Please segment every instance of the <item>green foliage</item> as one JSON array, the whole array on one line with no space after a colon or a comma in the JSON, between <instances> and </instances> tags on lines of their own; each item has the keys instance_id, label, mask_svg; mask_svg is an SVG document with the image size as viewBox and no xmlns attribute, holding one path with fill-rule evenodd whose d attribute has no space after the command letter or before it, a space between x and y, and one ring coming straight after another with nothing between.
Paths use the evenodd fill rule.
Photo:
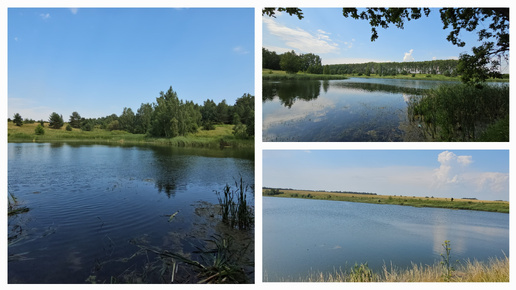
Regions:
<instances>
[{"instance_id":1,"label":"green foliage","mask_svg":"<svg viewBox=\"0 0 516 290\"><path fill-rule=\"evenodd\" d=\"M217 196L221 210L222 221L231 227L241 230L249 230L253 226L254 218L253 209L248 205L247 198L247 193L249 186L244 184L242 177L241 176L239 181L235 181L235 185L236 189L232 189L227 183L222 192L214 191Z\"/></svg>"},{"instance_id":2,"label":"green foliage","mask_svg":"<svg viewBox=\"0 0 516 290\"><path fill-rule=\"evenodd\" d=\"M283 194L285 192L282 192L278 189L272 189L274 188L266 190L264 192L265 197L266 196L271 196Z\"/></svg>"},{"instance_id":3,"label":"green foliage","mask_svg":"<svg viewBox=\"0 0 516 290\"><path fill-rule=\"evenodd\" d=\"M234 124L236 124L234 130L234 135L240 138L246 138L254 135L255 124L254 101L254 96L249 94L245 94L236 100L234 108Z\"/></svg>"},{"instance_id":4,"label":"green foliage","mask_svg":"<svg viewBox=\"0 0 516 290\"><path fill-rule=\"evenodd\" d=\"M410 119L419 125L424 133L434 139L441 141L472 141L477 140L488 125L506 117L509 113L509 87L504 85L502 86L487 86L481 89L464 84L456 85L441 86L435 89L429 90L427 94L422 97L410 99L408 110Z\"/></svg>"},{"instance_id":5,"label":"green foliage","mask_svg":"<svg viewBox=\"0 0 516 290\"><path fill-rule=\"evenodd\" d=\"M368 266L367 262L364 264L359 264L361 265L355 264L354 266L351 270L349 276L349 282L371 282L375 281L375 276L372 271Z\"/></svg>"},{"instance_id":6,"label":"green foliage","mask_svg":"<svg viewBox=\"0 0 516 290\"><path fill-rule=\"evenodd\" d=\"M262 68L265 68L275 70L279 70L281 69L280 62L281 56L276 53L277 52L267 50L266 48L262 48Z\"/></svg>"},{"instance_id":7,"label":"green foliage","mask_svg":"<svg viewBox=\"0 0 516 290\"><path fill-rule=\"evenodd\" d=\"M69 120L69 125L74 128L80 128L81 126L81 119L82 119L79 113L75 111L74 111L70 117Z\"/></svg>"},{"instance_id":8,"label":"green foliage","mask_svg":"<svg viewBox=\"0 0 516 290\"><path fill-rule=\"evenodd\" d=\"M43 126L40 124L39 123L35 129L35 134L38 135L44 135L45 131Z\"/></svg>"},{"instance_id":9,"label":"green foliage","mask_svg":"<svg viewBox=\"0 0 516 290\"><path fill-rule=\"evenodd\" d=\"M22 126L23 124L23 120L20 114L19 113L15 113L14 117L13 118L13 123L17 126Z\"/></svg>"},{"instance_id":10,"label":"green foliage","mask_svg":"<svg viewBox=\"0 0 516 290\"><path fill-rule=\"evenodd\" d=\"M118 117L118 119L120 130L123 130L132 133L134 133L135 123L135 115L131 108L124 107L123 110L122 114Z\"/></svg>"},{"instance_id":11,"label":"green foliage","mask_svg":"<svg viewBox=\"0 0 516 290\"><path fill-rule=\"evenodd\" d=\"M192 133L197 131L201 121L202 116L198 109L193 102L184 102L179 100L176 92L170 87L166 93L161 92L154 105L154 109L151 120L151 126L149 132L150 135L154 137L161 137L170 138L178 136L184 136L188 133Z\"/></svg>"},{"instance_id":12,"label":"green foliage","mask_svg":"<svg viewBox=\"0 0 516 290\"><path fill-rule=\"evenodd\" d=\"M64 121L63 120L62 115L60 115L55 112L53 112L49 117L49 127L55 129L59 129L64 125Z\"/></svg>"},{"instance_id":13,"label":"green foliage","mask_svg":"<svg viewBox=\"0 0 516 290\"><path fill-rule=\"evenodd\" d=\"M302 66L301 60L299 56L292 50L281 55L280 64L281 69L287 72L288 73L294 74L301 70Z\"/></svg>"},{"instance_id":14,"label":"green foliage","mask_svg":"<svg viewBox=\"0 0 516 290\"><path fill-rule=\"evenodd\" d=\"M440 262L443 268L443 277L445 281L450 281L451 278L455 269L452 264L451 261L451 244L449 240L445 240L442 246L444 250L444 254L441 254L441 262Z\"/></svg>"},{"instance_id":15,"label":"green foliage","mask_svg":"<svg viewBox=\"0 0 516 290\"><path fill-rule=\"evenodd\" d=\"M66 129L66 131L72 131L72 126L69 124L67 124Z\"/></svg>"},{"instance_id":16,"label":"green foliage","mask_svg":"<svg viewBox=\"0 0 516 290\"><path fill-rule=\"evenodd\" d=\"M112 131L116 130L120 130L121 129L120 124L118 120L114 120L110 122L107 127L107 130Z\"/></svg>"}]
</instances>

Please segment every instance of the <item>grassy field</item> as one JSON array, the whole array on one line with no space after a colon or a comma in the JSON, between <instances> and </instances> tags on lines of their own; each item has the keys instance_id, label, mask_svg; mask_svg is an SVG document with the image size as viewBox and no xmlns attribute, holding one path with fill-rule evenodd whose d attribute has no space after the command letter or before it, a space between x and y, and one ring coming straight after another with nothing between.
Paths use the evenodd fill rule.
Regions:
<instances>
[{"instance_id":1,"label":"grassy field","mask_svg":"<svg viewBox=\"0 0 516 290\"><path fill-rule=\"evenodd\" d=\"M509 257L491 259L487 262L472 261L468 260L455 266L450 275L446 275L442 264L438 263L431 265L412 264L412 267L405 269L401 269L391 265L390 266L384 265L383 270L378 273L373 272L365 265L356 266L350 270L346 271L339 270L332 273L314 273L306 277L302 277L295 282L509 282Z\"/></svg>"},{"instance_id":2,"label":"grassy field","mask_svg":"<svg viewBox=\"0 0 516 290\"><path fill-rule=\"evenodd\" d=\"M405 206L422 207L447 208L452 209L470 210L487 211L492 212L509 213L509 202L503 201L491 201L475 200L456 198L452 201L450 198L422 197L409 196L373 195L350 193L323 192L296 190L280 190L281 194L273 195L275 197L312 199L327 200L355 202L368 203L401 205ZM263 189L263 196L270 196L267 189Z\"/></svg>"},{"instance_id":3,"label":"grassy field","mask_svg":"<svg viewBox=\"0 0 516 290\"><path fill-rule=\"evenodd\" d=\"M46 122L44 126L45 132L43 135L35 135L35 129L39 122L32 124L25 124L21 126L17 126L12 122L8 122L8 142L32 142L81 141L129 143L148 143L163 144L172 146L216 148L224 147L243 148L254 148L254 139L247 140L237 139L232 133L233 125L216 125L214 130L205 131L200 129L197 133L171 138L149 138L142 134L133 134L123 131L111 131L100 129L95 129L91 131L84 131L74 128L70 131L65 130L67 123L60 129L51 129Z\"/></svg>"}]
</instances>

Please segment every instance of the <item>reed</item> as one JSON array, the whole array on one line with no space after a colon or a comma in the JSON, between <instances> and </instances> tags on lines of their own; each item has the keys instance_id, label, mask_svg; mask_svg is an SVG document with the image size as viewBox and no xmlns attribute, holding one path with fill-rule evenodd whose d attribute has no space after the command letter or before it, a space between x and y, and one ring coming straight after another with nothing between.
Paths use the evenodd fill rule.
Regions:
<instances>
[{"instance_id":1,"label":"reed","mask_svg":"<svg viewBox=\"0 0 516 290\"><path fill-rule=\"evenodd\" d=\"M230 185L226 184L222 192L214 191L217 196L221 209L220 211L223 222L233 228L236 228L242 230L246 230L251 229L254 223L254 214L252 208L248 203L247 198L247 191L249 190L249 186L244 183L242 177L240 177L239 181L235 181L235 190Z\"/></svg>"},{"instance_id":2,"label":"reed","mask_svg":"<svg viewBox=\"0 0 516 290\"><path fill-rule=\"evenodd\" d=\"M478 141L488 126L506 118L509 114L509 85L487 85L482 88L478 88L462 84L455 85L444 85L430 90L422 96L418 96L411 98L408 107L409 120L415 124L429 139L439 141ZM492 140L490 141L508 141L508 127L502 133L503 140ZM503 136L507 136L506 140Z\"/></svg>"}]
</instances>

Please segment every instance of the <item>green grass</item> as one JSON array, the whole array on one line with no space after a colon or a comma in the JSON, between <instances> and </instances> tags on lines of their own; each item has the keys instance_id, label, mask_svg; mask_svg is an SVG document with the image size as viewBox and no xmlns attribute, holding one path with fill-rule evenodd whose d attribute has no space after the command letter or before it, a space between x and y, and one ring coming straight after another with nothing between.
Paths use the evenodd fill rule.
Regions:
<instances>
[{"instance_id":1,"label":"green grass","mask_svg":"<svg viewBox=\"0 0 516 290\"><path fill-rule=\"evenodd\" d=\"M301 72L294 74L288 74L284 71L270 70L262 70L262 79L265 80L326 80L343 79L347 79L347 77L342 75L331 75L315 74L301 73Z\"/></svg>"},{"instance_id":2,"label":"green grass","mask_svg":"<svg viewBox=\"0 0 516 290\"><path fill-rule=\"evenodd\" d=\"M232 133L233 125L215 125L215 130L211 130L207 131L201 130L195 133L171 138L150 138L143 134L133 134L123 131L115 130L111 131L100 129L95 129L91 131L84 131L74 128L70 131L65 130L66 124L60 129L52 129L48 127L48 123L45 123L43 135L36 135L35 130L39 123L29 124L25 124L21 126L17 126L12 122L8 122L8 142L54 142L58 141L105 142L136 144L140 143L144 144L159 144L180 147L192 147L215 148L227 147L230 148L254 148L254 139L248 139L245 140L236 138Z\"/></svg>"},{"instance_id":3,"label":"green grass","mask_svg":"<svg viewBox=\"0 0 516 290\"><path fill-rule=\"evenodd\" d=\"M448 198L421 197L407 196L373 195L350 193L322 192L295 190L280 190L281 194L275 194L270 196L289 198L299 198L325 200L343 201L354 202L397 205L419 207L426 207L484 211L505 213L509 213L509 202L503 201L494 201L472 200L456 198L452 201ZM264 192L263 196L267 196L265 189Z\"/></svg>"}]
</instances>

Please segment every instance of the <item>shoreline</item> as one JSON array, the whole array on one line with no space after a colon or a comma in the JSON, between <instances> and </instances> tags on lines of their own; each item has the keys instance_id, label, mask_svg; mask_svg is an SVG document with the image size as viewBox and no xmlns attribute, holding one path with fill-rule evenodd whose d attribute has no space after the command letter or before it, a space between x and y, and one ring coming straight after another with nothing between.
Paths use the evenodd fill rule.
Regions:
<instances>
[{"instance_id":1,"label":"shoreline","mask_svg":"<svg viewBox=\"0 0 516 290\"><path fill-rule=\"evenodd\" d=\"M355 202L377 204L386 204L417 207L440 208L459 210L470 210L492 212L505 213L509 214L509 202L503 201L494 201L478 200L463 198L438 198L434 197L402 196L381 195L357 193L337 192L316 191L283 189L279 189L280 194L271 194L271 188L263 188L261 196L268 197L293 198L340 201Z\"/></svg>"}]
</instances>

